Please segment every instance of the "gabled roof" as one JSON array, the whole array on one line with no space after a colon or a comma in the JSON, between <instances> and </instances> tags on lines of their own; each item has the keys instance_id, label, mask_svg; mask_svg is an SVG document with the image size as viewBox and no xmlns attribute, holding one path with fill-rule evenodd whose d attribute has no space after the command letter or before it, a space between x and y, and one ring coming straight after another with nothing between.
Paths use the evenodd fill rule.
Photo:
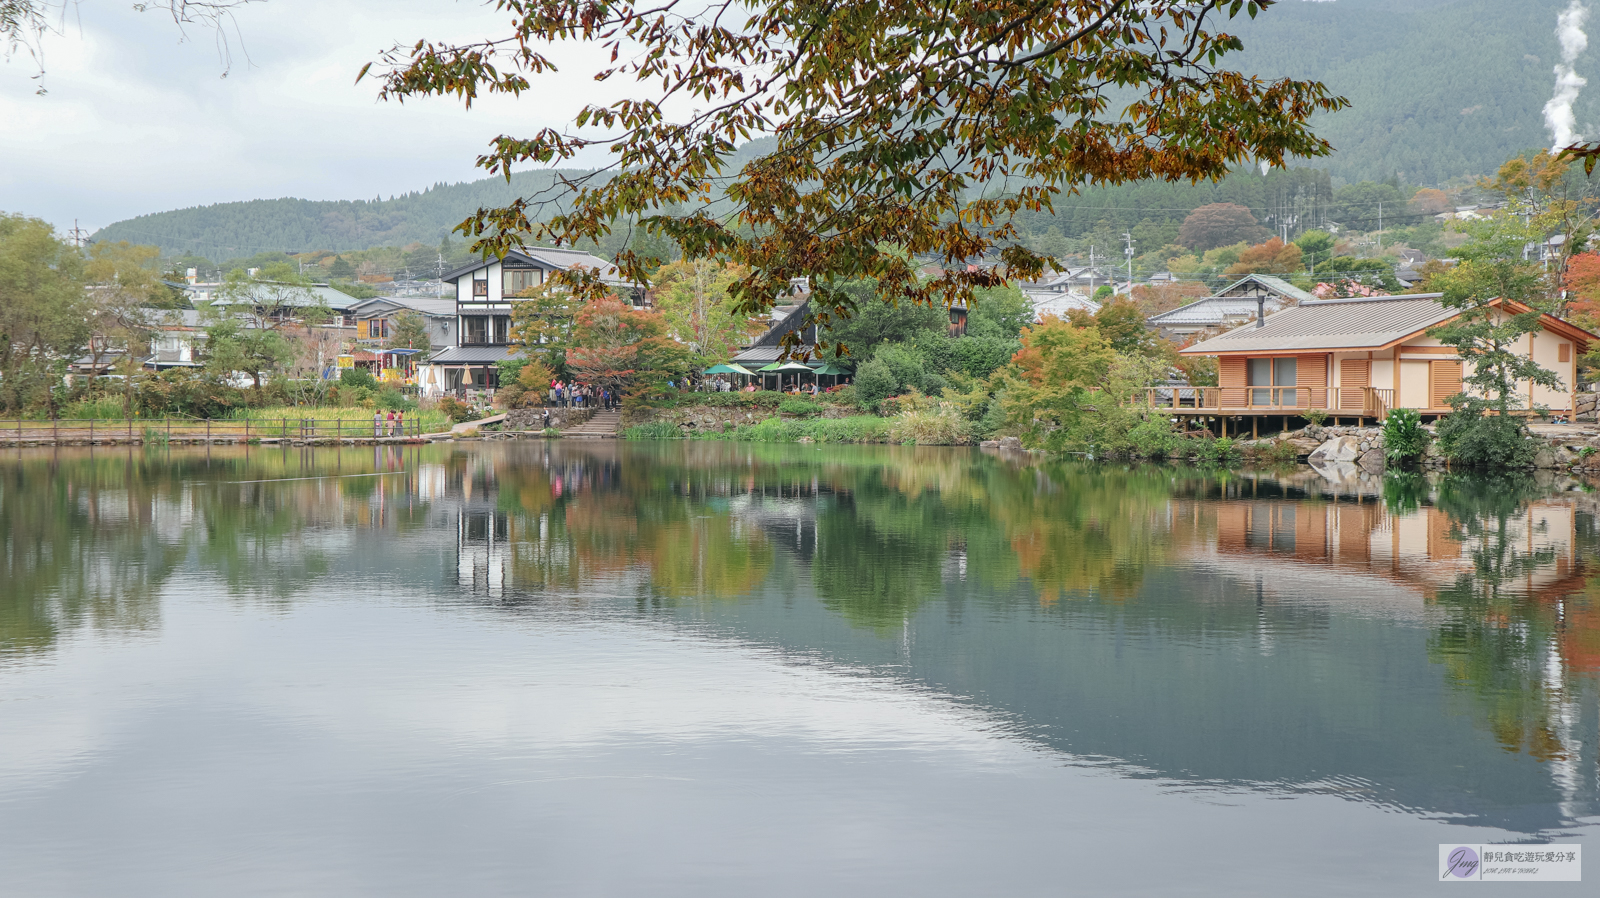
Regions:
<instances>
[{"instance_id":1,"label":"gabled roof","mask_svg":"<svg viewBox=\"0 0 1600 898\"><path fill-rule=\"evenodd\" d=\"M1254 317L1258 310L1256 298L1252 296L1209 296L1150 317L1147 321L1154 327L1191 326L1207 327L1220 325L1232 320ZM1265 309L1270 313L1276 312L1284 307L1281 300L1268 296Z\"/></svg>"},{"instance_id":2,"label":"gabled roof","mask_svg":"<svg viewBox=\"0 0 1600 898\"><path fill-rule=\"evenodd\" d=\"M1301 289L1278 277L1261 274L1250 274L1218 291L1215 295L1224 296L1235 290L1245 287L1253 282L1266 290L1297 302L1313 301L1317 298L1309 292Z\"/></svg>"},{"instance_id":3,"label":"gabled roof","mask_svg":"<svg viewBox=\"0 0 1600 898\"><path fill-rule=\"evenodd\" d=\"M1418 294L1304 302L1267 318L1261 327L1252 323L1181 350L1184 355L1210 355L1275 352L1385 349L1414 337L1458 315L1460 310L1444 306L1440 301L1441 294Z\"/></svg>"},{"instance_id":4,"label":"gabled roof","mask_svg":"<svg viewBox=\"0 0 1600 898\"><path fill-rule=\"evenodd\" d=\"M732 361L739 362L761 361L768 362L776 360L781 354L781 341L786 334L803 326L809 313L809 297L789 309L772 323L768 330L758 337L744 350L734 355Z\"/></svg>"},{"instance_id":5,"label":"gabled roof","mask_svg":"<svg viewBox=\"0 0 1600 898\"><path fill-rule=\"evenodd\" d=\"M623 279L617 266L588 252L569 248L556 248L524 245L515 250L508 251L504 259L494 258L475 260L445 273L441 280L448 282L453 282L468 274L502 261L511 261L529 264L548 270L570 270L576 268L598 269L602 283L620 286L637 286Z\"/></svg>"},{"instance_id":6,"label":"gabled roof","mask_svg":"<svg viewBox=\"0 0 1600 898\"><path fill-rule=\"evenodd\" d=\"M454 317L456 313L456 302L454 298L380 296L361 300L351 305L348 310L358 316L383 314L388 311L399 309L406 309L436 317Z\"/></svg>"}]
</instances>

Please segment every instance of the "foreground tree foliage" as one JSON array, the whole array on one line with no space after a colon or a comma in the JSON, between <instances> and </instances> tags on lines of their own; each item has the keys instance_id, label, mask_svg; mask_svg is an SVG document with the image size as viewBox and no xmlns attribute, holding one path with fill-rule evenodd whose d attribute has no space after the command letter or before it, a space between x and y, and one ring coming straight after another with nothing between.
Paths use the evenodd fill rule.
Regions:
<instances>
[{"instance_id":1,"label":"foreground tree foliage","mask_svg":"<svg viewBox=\"0 0 1600 898\"><path fill-rule=\"evenodd\" d=\"M82 352L89 342L91 309L83 288L83 259L75 247L56 236L52 227L42 220L15 215L0 215L0 407L11 413L51 402L53 385L60 382L66 363Z\"/></svg>"},{"instance_id":2,"label":"foreground tree foliage","mask_svg":"<svg viewBox=\"0 0 1600 898\"><path fill-rule=\"evenodd\" d=\"M1046 259L1014 243L1013 215L1050 209L1055 198L1085 186L1155 178L1173 181L1218 178L1239 162L1325 155L1331 148L1306 126L1311 114L1346 106L1319 83L1244 76L1221 63L1242 42L1211 24L1246 12L1252 18L1276 0L1087 0L924 3L751 0L696 6L574 0L496 0L495 7L513 18L510 32L460 45L425 41L390 51L382 60L383 98L453 94L469 105L481 94L521 94L554 68L545 48L560 40L598 45L612 53L595 80L637 80L639 95L581 110L569 131L547 128L527 137L501 136L477 164L508 176L513 166L560 164L607 148L614 161L597 174L561 179L558 190L478 212L461 225L480 251L501 253L526 240L601 241L621 222L676 243L688 258L715 258L748 268L731 289L742 313L761 312L797 275L813 277L812 315L823 325L854 314L860 301L834 286L851 279L874 278L887 297L943 306L1012 277L1037 278ZM626 248L615 259L626 275L642 282L655 261ZM733 169L740 143L765 134L773 138L759 156ZM922 278L915 258L930 255L946 263L937 277ZM964 263L997 251L1004 269ZM679 121L668 117L681 107L695 107Z\"/></svg>"}]
</instances>

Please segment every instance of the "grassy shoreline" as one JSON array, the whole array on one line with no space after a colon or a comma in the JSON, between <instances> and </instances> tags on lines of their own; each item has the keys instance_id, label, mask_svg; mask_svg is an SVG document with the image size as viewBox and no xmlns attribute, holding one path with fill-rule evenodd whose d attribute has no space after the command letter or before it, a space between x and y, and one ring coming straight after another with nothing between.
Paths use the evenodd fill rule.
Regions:
<instances>
[{"instance_id":1,"label":"grassy shoreline","mask_svg":"<svg viewBox=\"0 0 1600 898\"><path fill-rule=\"evenodd\" d=\"M727 427L721 430L687 430L669 422L652 422L625 428L623 438L630 441L679 440L689 439L773 443L797 443L805 439L818 443L854 444L889 443L893 420L869 415L861 415L841 418L818 418L796 419L769 418L753 423Z\"/></svg>"}]
</instances>

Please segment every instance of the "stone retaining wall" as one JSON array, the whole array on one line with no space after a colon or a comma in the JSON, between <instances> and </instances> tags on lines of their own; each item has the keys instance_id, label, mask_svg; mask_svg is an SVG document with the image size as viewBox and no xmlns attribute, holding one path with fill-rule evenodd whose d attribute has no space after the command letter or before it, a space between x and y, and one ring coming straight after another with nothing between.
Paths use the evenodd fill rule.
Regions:
<instances>
[{"instance_id":1,"label":"stone retaining wall","mask_svg":"<svg viewBox=\"0 0 1600 898\"><path fill-rule=\"evenodd\" d=\"M543 408L535 407L514 409L507 411L505 421L500 425L503 430L530 431L543 429ZM550 426L559 429L564 429L582 424L591 419L596 411L592 407L579 408L569 408L553 407L548 410L550 414Z\"/></svg>"}]
</instances>

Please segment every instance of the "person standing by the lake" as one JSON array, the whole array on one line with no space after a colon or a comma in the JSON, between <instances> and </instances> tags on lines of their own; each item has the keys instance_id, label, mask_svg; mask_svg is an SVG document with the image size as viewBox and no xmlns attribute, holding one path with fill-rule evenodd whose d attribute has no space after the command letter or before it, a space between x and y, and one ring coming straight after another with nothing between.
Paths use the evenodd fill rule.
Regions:
<instances>
[{"instance_id":1,"label":"person standing by the lake","mask_svg":"<svg viewBox=\"0 0 1600 898\"><path fill-rule=\"evenodd\" d=\"M376 438L382 436L383 430L383 419L381 413L375 411L374 416L374 437Z\"/></svg>"},{"instance_id":2,"label":"person standing by the lake","mask_svg":"<svg viewBox=\"0 0 1600 898\"><path fill-rule=\"evenodd\" d=\"M392 435L396 437L403 436L404 429L403 410L395 413L392 430Z\"/></svg>"}]
</instances>

